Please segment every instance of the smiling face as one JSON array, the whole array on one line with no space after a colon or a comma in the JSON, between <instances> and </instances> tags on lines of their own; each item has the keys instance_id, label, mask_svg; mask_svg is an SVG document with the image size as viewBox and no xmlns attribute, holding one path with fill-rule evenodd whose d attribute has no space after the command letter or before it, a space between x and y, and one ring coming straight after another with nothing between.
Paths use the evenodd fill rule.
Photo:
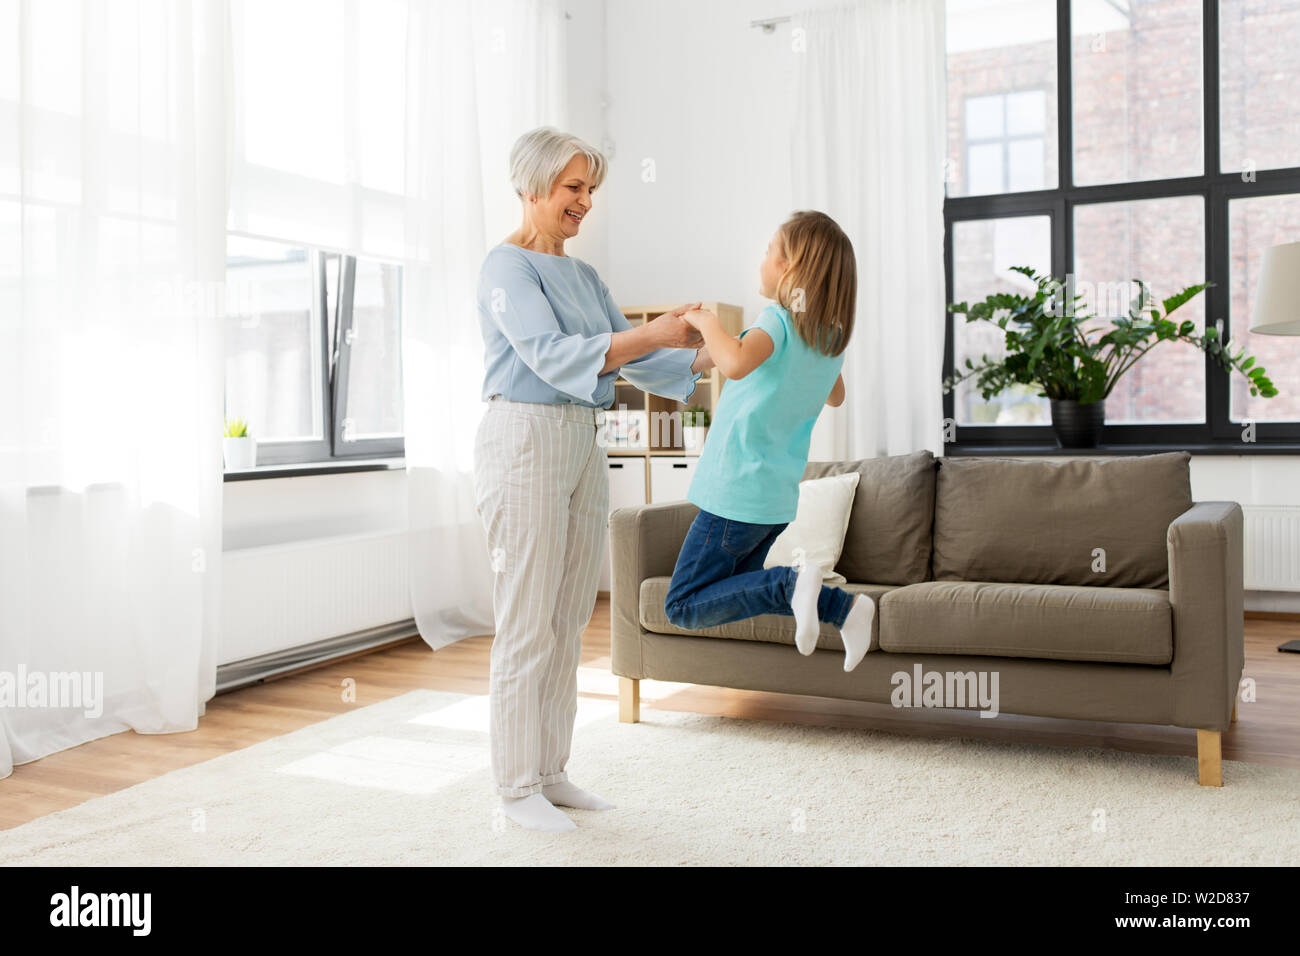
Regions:
<instances>
[{"instance_id":1,"label":"smiling face","mask_svg":"<svg viewBox=\"0 0 1300 956\"><path fill-rule=\"evenodd\" d=\"M586 157L579 153L574 155L557 178L549 196L530 200L528 207L531 224L538 232L562 240L574 237L578 234L582 220L591 209L594 187L590 176Z\"/></svg>"},{"instance_id":2,"label":"smiling face","mask_svg":"<svg viewBox=\"0 0 1300 956\"><path fill-rule=\"evenodd\" d=\"M780 279L789 266L784 249L784 243L779 231L774 234L769 242L764 258L760 266L760 293L763 297L774 299Z\"/></svg>"}]
</instances>

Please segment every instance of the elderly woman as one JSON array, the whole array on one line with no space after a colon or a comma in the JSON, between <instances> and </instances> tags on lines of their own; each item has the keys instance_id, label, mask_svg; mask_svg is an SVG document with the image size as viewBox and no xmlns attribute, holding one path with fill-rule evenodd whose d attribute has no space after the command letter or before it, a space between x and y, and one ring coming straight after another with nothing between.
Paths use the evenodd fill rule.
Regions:
<instances>
[{"instance_id":1,"label":"elderly woman","mask_svg":"<svg viewBox=\"0 0 1300 956\"><path fill-rule=\"evenodd\" d=\"M576 829L560 806L601 811L613 805L571 784L566 774L577 704L577 672L582 632L593 611L608 520L608 471L600 432L601 410L611 405L619 376L650 392L685 401L702 372L713 365L697 332L681 319L687 305L633 328L592 266L565 254L564 243L578 234L606 172L603 155L579 139L547 127L524 134L512 148L511 182L522 203L522 225L486 255L478 282L478 311L485 347L484 415L477 433L474 461L477 507L485 526L494 570L495 635L491 653L490 694L491 764L505 815L527 828L555 832Z\"/></svg>"}]
</instances>

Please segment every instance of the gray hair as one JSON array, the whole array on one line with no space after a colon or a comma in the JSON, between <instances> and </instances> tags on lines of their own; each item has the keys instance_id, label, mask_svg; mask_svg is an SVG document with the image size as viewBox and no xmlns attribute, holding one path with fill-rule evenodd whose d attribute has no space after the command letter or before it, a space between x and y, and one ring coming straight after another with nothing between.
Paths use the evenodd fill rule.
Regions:
<instances>
[{"instance_id":1,"label":"gray hair","mask_svg":"<svg viewBox=\"0 0 1300 956\"><path fill-rule=\"evenodd\" d=\"M586 158L593 189L602 183L606 170L606 161L602 153L576 136L562 132L552 127L539 127L523 134L515 143L510 153L510 173L511 183L517 195L522 198L529 194L539 197L548 197L559 175L574 156L580 154Z\"/></svg>"}]
</instances>

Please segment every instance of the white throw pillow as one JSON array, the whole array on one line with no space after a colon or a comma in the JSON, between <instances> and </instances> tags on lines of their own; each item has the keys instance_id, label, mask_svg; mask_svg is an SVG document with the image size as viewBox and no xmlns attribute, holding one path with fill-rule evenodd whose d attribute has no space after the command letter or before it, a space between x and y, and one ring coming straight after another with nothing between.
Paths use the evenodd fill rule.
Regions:
<instances>
[{"instance_id":1,"label":"white throw pillow","mask_svg":"<svg viewBox=\"0 0 1300 956\"><path fill-rule=\"evenodd\" d=\"M829 584L845 584L846 578L833 570L841 555L860 472L853 471L842 474L802 481L800 485L796 518L774 541L764 562L764 568L795 564L796 549L802 549L804 560L821 566L824 571L823 581Z\"/></svg>"}]
</instances>

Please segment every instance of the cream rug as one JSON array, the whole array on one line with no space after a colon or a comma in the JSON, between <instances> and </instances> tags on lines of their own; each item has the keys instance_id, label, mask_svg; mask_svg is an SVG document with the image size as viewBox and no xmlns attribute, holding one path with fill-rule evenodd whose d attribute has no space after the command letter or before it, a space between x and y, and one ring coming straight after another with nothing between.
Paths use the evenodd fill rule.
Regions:
<instances>
[{"instance_id":1,"label":"cream rug","mask_svg":"<svg viewBox=\"0 0 1300 956\"><path fill-rule=\"evenodd\" d=\"M1192 758L922 737L693 715L643 708L641 725L618 724L615 702L581 698L571 771L573 779L614 801L618 809L602 813L570 811L580 829L562 836L527 833L495 813L488 766L486 697L421 690L357 710L0 833L0 864L118 865L637 864L924 864L1295 865L1300 863L1300 770L1234 762L1226 764L1224 789L1198 787Z\"/></svg>"}]
</instances>

